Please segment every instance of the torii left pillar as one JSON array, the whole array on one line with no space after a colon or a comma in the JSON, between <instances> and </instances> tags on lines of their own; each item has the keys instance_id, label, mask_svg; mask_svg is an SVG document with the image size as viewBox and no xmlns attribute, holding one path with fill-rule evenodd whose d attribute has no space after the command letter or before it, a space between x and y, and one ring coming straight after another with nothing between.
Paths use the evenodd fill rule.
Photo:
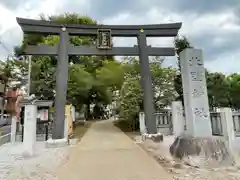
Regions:
<instances>
[{"instance_id":1,"label":"torii left pillar","mask_svg":"<svg viewBox=\"0 0 240 180\"><path fill-rule=\"evenodd\" d=\"M66 28L64 26L61 30L60 36L59 49L57 66L56 85L55 109L55 117L52 136L53 139L64 139L64 135L65 117L65 113L66 97L67 93L68 73L68 51L69 39L69 35Z\"/></svg>"}]
</instances>

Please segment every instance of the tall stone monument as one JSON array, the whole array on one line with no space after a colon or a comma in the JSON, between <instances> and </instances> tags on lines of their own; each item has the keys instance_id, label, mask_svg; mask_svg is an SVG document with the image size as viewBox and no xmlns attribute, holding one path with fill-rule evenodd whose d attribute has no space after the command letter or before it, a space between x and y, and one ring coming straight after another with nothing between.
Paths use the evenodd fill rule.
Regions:
<instances>
[{"instance_id":1,"label":"tall stone monument","mask_svg":"<svg viewBox=\"0 0 240 180\"><path fill-rule=\"evenodd\" d=\"M204 65L203 60L202 50L199 49L187 48L180 53L180 63L181 67L182 79L184 99L184 104L186 123L187 129L186 133L195 137L207 137L212 136L212 131L210 117L208 101L206 82Z\"/></svg>"}]
</instances>

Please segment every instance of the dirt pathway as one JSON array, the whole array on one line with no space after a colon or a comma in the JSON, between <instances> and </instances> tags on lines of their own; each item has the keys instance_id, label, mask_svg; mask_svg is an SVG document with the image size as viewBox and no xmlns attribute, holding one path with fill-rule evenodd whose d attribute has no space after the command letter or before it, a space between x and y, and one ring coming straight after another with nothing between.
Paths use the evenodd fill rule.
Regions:
<instances>
[{"instance_id":1,"label":"dirt pathway","mask_svg":"<svg viewBox=\"0 0 240 180\"><path fill-rule=\"evenodd\" d=\"M58 180L64 180L68 179L71 180L162 180L172 180L173 178L151 157L140 147L136 144L126 135L116 127L113 124L110 120L104 121L97 122L92 125L79 144L71 150L70 155L67 161L60 168L58 174Z\"/></svg>"}]
</instances>

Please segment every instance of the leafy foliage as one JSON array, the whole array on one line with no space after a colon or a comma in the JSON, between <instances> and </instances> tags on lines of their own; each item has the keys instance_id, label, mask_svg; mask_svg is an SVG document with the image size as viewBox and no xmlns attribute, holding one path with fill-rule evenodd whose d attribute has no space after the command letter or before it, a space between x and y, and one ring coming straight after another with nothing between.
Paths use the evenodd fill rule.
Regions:
<instances>
[{"instance_id":1,"label":"leafy foliage","mask_svg":"<svg viewBox=\"0 0 240 180\"><path fill-rule=\"evenodd\" d=\"M67 100L71 103L75 105L78 110L82 108L85 104L87 108L87 112L89 112L90 104L108 104L111 102L112 88L120 88L122 81L121 76L117 77L113 71L118 72L122 69L117 67L117 64L111 56L104 57L88 56L83 57L77 56L69 56L69 68L68 91ZM52 57L46 56L38 57L34 56L32 59L31 88L31 92L44 99L54 99L55 91L55 79L57 61L57 57ZM22 55L27 44L28 45L57 45L59 41L59 36L44 36L35 34L33 35L25 35L22 44L18 47L15 48L16 58ZM45 17L42 14L41 19L48 21L51 21L64 23L87 24L96 24L97 22L91 18L73 13L66 13L62 15ZM76 46L96 44L96 37L80 36L72 36L70 39L70 43ZM28 66L28 62L18 62L16 65L17 69L20 69L20 76L24 77L27 71ZM111 79L107 78L108 73L110 75Z\"/></svg>"},{"instance_id":2,"label":"leafy foliage","mask_svg":"<svg viewBox=\"0 0 240 180\"><path fill-rule=\"evenodd\" d=\"M105 61L102 67L97 70L96 75L97 78L103 87L104 86L112 87L113 90L117 90L120 89L123 83L124 79L124 73L125 73L124 69L120 63L115 61Z\"/></svg>"},{"instance_id":3,"label":"leafy foliage","mask_svg":"<svg viewBox=\"0 0 240 180\"><path fill-rule=\"evenodd\" d=\"M209 105L211 109L214 109L216 107L228 107L230 104L229 94L230 92L230 85L225 75L221 73L208 73L207 71L206 75L207 79L207 87L208 91Z\"/></svg>"},{"instance_id":4,"label":"leafy foliage","mask_svg":"<svg viewBox=\"0 0 240 180\"><path fill-rule=\"evenodd\" d=\"M179 54L180 56L180 51L181 53L184 49L188 48L192 48L191 44L190 43L187 38L183 36L184 37L177 36L174 40L175 49L177 56L177 62L179 70L174 79L174 83L175 89L178 95L178 98L177 96L176 100L180 100L180 101L184 102L183 97L182 81L181 76L180 59Z\"/></svg>"},{"instance_id":5,"label":"leafy foliage","mask_svg":"<svg viewBox=\"0 0 240 180\"><path fill-rule=\"evenodd\" d=\"M138 127L138 113L143 110L143 92L141 88L141 80L139 59L132 57L124 57L121 62L116 61L112 56L105 56L101 57L95 56L69 56L69 71L67 95L67 100L74 105L78 111L86 108L87 116L91 118L90 109L90 105L95 105L95 112L94 116L97 117L96 112L100 113L100 109L111 103L116 101L120 117L130 130L136 130ZM187 38L178 36L174 41L178 62L178 69L168 68L162 67L162 63L165 59L161 57L154 57L150 62L150 67L152 75L152 79L154 96L154 101L156 110L169 106L173 100L183 100L183 94L180 67L180 62L179 55L182 50L192 47ZM0 63L0 81L8 86L14 81L18 82L22 85L26 84L26 79L28 71L28 58L24 61L18 59L24 57L24 50L27 45L57 45L59 41L59 36L47 36L32 34L30 35L25 35L23 40L19 47L15 47L15 53L16 59L6 61ZM218 107L224 107L229 106L236 109L240 109L240 74L234 74L227 76L220 73L214 73L206 72L209 102L211 108ZM57 57L51 56L32 56L31 83L31 93L44 99L55 99L55 77L56 73ZM86 24L97 24L97 22L91 18L73 13L67 13L60 15L47 17L42 15L41 19L48 21L53 21L63 23ZM75 46L86 45L96 45L96 37L80 36L71 36L70 43Z\"/></svg>"},{"instance_id":6,"label":"leafy foliage","mask_svg":"<svg viewBox=\"0 0 240 180\"><path fill-rule=\"evenodd\" d=\"M133 77L134 78L128 78L124 83L120 92L119 105L119 114L122 119L128 121L128 129L135 130L136 130L137 126L136 125L138 122L138 114L141 108L142 101L143 95L142 91L140 87L139 80Z\"/></svg>"},{"instance_id":7,"label":"leafy foliage","mask_svg":"<svg viewBox=\"0 0 240 180\"><path fill-rule=\"evenodd\" d=\"M120 96L118 100L119 112L120 117L124 119L129 122L128 125L130 129L130 127L134 130L136 129L138 122L138 112L143 110L143 93L142 89L140 85L141 80L140 75L140 66L139 61L135 58L131 57L123 58L123 64L125 71L125 79L120 92ZM173 82L176 72L176 70L169 68L163 68L162 65L163 59L160 60L159 57L155 57L150 64L150 68L152 75L153 88L154 96L155 108L160 109L167 106L171 104L171 101L175 99L176 92L175 91Z\"/></svg>"},{"instance_id":8,"label":"leafy foliage","mask_svg":"<svg viewBox=\"0 0 240 180\"><path fill-rule=\"evenodd\" d=\"M229 92L230 106L235 109L239 110L240 108L240 95L239 97L240 89L240 74L237 74L235 73L227 77L227 81L229 82L230 89L229 87Z\"/></svg>"}]
</instances>

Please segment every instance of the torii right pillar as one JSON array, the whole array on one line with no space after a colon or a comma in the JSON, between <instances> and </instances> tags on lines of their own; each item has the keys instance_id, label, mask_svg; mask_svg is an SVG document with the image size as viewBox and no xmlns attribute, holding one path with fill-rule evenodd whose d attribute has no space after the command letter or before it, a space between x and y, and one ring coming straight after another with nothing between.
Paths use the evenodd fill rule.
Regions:
<instances>
[{"instance_id":1,"label":"torii right pillar","mask_svg":"<svg viewBox=\"0 0 240 180\"><path fill-rule=\"evenodd\" d=\"M209 110L208 97L206 83L205 70L203 60L203 55L202 50L198 49L191 48L187 48L180 53L180 58L181 72L183 89L185 114L187 130L187 134L196 137L208 137L212 136L212 132L210 116Z\"/></svg>"}]
</instances>

